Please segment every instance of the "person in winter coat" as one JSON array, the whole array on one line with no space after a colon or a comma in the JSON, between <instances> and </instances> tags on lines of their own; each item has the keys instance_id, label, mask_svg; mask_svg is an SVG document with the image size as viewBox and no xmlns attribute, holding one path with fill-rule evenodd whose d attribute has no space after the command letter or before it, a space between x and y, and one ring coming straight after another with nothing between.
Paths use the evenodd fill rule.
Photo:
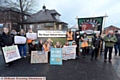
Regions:
<instances>
[{"instance_id":1,"label":"person in winter coat","mask_svg":"<svg viewBox=\"0 0 120 80\"><path fill-rule=\"evenodd\" d=\"M80 35L79 31L76 31L75 34L75 41L77 45L76 51L76 55L78 58L79 54L79 45Z\"/></svg>"},{"instance_id":2,"label":"person in winter coat","mask_svg":"<svg viewBox=\"0 0 120 80\"><path fill-rule=\"evenodd\" d=\"M115 46L115 56L117 56L117 53L120 57L120 33L118 31L114 31L117 33L115 35L117 39L117 43L116 41L114 48ZM119 51L119 55L118 53Z\"/></svg>"},{"instance_id":3,"label":"person in winter coat","mask_svg":"<svg viewBox=\"0 0 120 80\"><path fill-rule=\"evenodd\" d=\"M43 43L41 38L38 43L38 51L42 51Z\"/></svg>"},{"instance_id":4,"label":"person in winter coat","mask_svg":"<svg viewBox=\"0 0 120 80\"><path fill-rule=\"evenodd\" d=\"M26 49L27 51L26 47L26 43L24 44L19 44L19 46L20 56L26 58ZM26 36L25 32L22 28L19 35L20 36L26 37ZM22 53L23 50L23 55Z\"/></svg>"},{"instance_id":5,"label":"person in winter coat","mask_svg":"<svg viewBox=\"0 0 120 80\"><path fill-rule=\"evenodd\" d=\"M92 39L92 46L93 50L91 58L92 61L94 57L95 55L95 60L97 60L98 55L100 47L101 42L101 38L99 33L95 34L97 35Z\"/></svg>"},{"instance_id":6,"label":"person in winter coat","mask_svg":"<svg viewBox=\"0 0 120 80\"><path fill-rule=\"evenodd\" d=\"M10 33L8 28L6 27L4 27L3 30L3 32L0 36L0 46L3 47L12 46L13 44L12 37ZM7 63L5 61L6 65L6 66L10 66L11 64L11 62ZM3 49L2 52L3 54ZM4 59L5 59L5 58L4 57Z\"/></svg>"},{"instance_id":7,"label":"person in winter coat","mask_svg":"<svg viewBox=\"0 0 120 80\"><path fill-rule=\"evenodd\" d=\"M108 61L107 60L107 53L109 50L109 62L111 63L112 62L111 58L112 60L112 50L114 45L117 41L117 39L115 35L114 35L112 30L110 30L108 35L103 38L103 39L105 42L105 49L104 58L104 62Z\"/></svg>"},{"instance_id":8,"label":"person in winter coat","mask_svg":"<svg viewBox=\"0 0 120 80\"><path fill-rule=\"evenodd\" d=\"M35 41L33 40L31 45L30 46L31 51L35 51L39 48L38 47Z\"/></svg>"}]
</instances>

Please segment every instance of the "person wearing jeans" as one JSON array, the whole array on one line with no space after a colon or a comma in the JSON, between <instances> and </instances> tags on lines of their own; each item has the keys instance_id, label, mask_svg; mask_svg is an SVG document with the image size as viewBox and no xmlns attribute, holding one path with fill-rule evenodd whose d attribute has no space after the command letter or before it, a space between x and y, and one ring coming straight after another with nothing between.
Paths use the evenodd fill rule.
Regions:
<instances>
[{"instance_id":1,"label":"person wearing jeans","mask_svg":"<svg viewBox=\"0 0 120 80\"><path fill-rule=\"evenodd\" d=\"M19 48L20 56L26 58L26 44L19 44ZM23 29L21 29L20 34L20 36L26 37L25 32ZM23 51L23 55L22 53Z\"/></svg>"},{"instance_id":2,"label":"person wearing jeans","mask_svg":"<svg viewBox=\"0 0 120 80\"><path fill-rule=\"evenodd\" d=\"M109 61L111 64L112 60L111 62L112 56L112 50L114 45L117 41L117 39L115 35L113 35L113 31L111 30L110 30L108 35L103 38L103 39L105 42L105 49L104 58L104 62L108 61L107 60L107 53L109 50Z\"/></svg>"},{"instance_id":3,"label":"person wearing jeans","mask_svg":"<svg viewBox=\"0 0 120 80\"><path fill-rule=\"evenodd\" d=\"M116 34L115 35L117 39L117 41L114 46L115 50L115 55L116 57L119 51L119 57L120 55L120 35L118 31L115 31Z\"/></svg>"}]
</instances>

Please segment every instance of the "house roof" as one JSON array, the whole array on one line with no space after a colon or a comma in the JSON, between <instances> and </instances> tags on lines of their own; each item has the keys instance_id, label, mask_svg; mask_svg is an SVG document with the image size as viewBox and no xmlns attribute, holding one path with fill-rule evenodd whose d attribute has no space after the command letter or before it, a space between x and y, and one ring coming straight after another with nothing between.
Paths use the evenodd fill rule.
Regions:
<instances>
[{"instance_id":1,"label":"house roof","mask_svg":"<svg viewBox=\"0 0 120 80\"><path fill-rule=\"evenodd\" d=\"M62 23L66 24L68 24L60 20L55 18L54 15L58 14L60 17L60 15L56 10L52 10L44 9L46 10L41 10L36 13L31 15L26 21L26 23L39 23L52 22Z\"/></svg>"},{"instance_id":2,"label":"house roof","mask_svg":"<svg viewBox=\"0 0 120 80\"><path fill-rule=\"evenodd\" d=\"M120 28L119 28L115 26L111 25L112 26L105 27L104 30L108 29L112 27L114 27L120 30Z\"/></svg>"},{"instance_id":3,"label":"house roof","mask_svg":"<svg viewBox=\"0 0 120 80\"><path fill-rule=\"evenodd\" d=\"M13 11L18 13L22 13L21 12L19 9L12 7L6 7L0 6L0 11ZM25 15L30 15L30 13L26 12L25 11Z\"/></svg>"}]
</instances>

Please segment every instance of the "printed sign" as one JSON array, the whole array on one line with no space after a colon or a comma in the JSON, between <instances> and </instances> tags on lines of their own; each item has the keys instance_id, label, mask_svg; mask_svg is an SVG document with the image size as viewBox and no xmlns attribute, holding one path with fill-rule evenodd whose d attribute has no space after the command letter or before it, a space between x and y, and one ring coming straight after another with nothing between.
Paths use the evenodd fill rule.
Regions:
<instances>
[{"instance_id":1,"label":"printed sign","mask_svg":"<svg viewBox=\"0 0 120 80\"><path fill-rule=\"evenodd\" d=\"M26 38L21 36L15 36L14 41L15 44L25 44L26 42Z\"/></svg>"},{"instance_id":2,"label":"printed sign","mask_svg":"<svg viewBox=\"0 0 120 80\"><path fill-rule=\"evenodd\" d=\"M53 30L38 30L38 37L66 37L66 31Z\"/></svg>"},{"instance_id":3,"label":"printed sign","mask_svg":"<svg viewBox=\"0 0 120 80\"><path fill-rule=\"evenodd\" d=\"M43 51L32 51L31 56L31 63L48 63L48 53Z\"/></svg>"},{"instance_id":4,"label":"printed sign","mask_svg":"<svg viewBox=\"0 0 120 80\"><path fill-rule=\"evenodd\" d=\"M62 58L63 60L74 59L76 58L76 47L78 46L64 46L62 49Z\"/></svg>"},{"instance_id":5,"label":"printed sign","mask_svg":"<svg viewBox=\"0 0 120 80\"><path fill-rule=\"evenodd\" d=\"M3 49L3 53L5 58L5 61L6 63L11 62L13 61L21 58L19 53L17 45L13 45L15 46L9 46L1 48Z\"/></svg>"},{"instance_id":6,"label":"printed sign","mask_svg":"<svg viewBox=\"0 0 120 80\"><path fill-rule=\"evenodd\" d=\"M62 49L60 48L51 48L50 63L52 65L62 65Z\"/></svg>"},{"instance_id":7,"label":"printed sign","mask_svg":"<svg viewBox=\"0 0 120 80\"><path fill-rule=\"evenodd\" d=\"M35 33L26 33L26 37L29 39L33 40L37 39L37 34Z\"/></svg>"}]
</instances>

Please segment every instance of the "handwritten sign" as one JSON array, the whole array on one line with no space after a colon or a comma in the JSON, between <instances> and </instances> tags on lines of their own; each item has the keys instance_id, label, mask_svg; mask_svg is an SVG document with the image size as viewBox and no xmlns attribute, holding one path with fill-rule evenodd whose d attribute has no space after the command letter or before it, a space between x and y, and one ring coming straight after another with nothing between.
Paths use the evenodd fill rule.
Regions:
<instances>
[{"instance_id":1,"label":"handwritten sign","mask_svg":"<svg viewBox=\"0 0 120 80\"><path fill-rule=\"evenodd\" d=\"M26 38L21 36L15 36L14 41L15 44L25 44L26 42Z\"/></svg>"},{"instance_id":2,"label":"handwritten sign","mask_svg":"<svg viewBox=\"0 0 120 80\"><path fill-rule=\"evenodd\" d=\"M19 53L17 45L12 46L2 47L4 56L5 57L5 61L6 63L11 62L13 61L21 58Z\"/></svg>"},{"instance_id":3,"label":"handwritten sign","mask_svg":"<svg viewBox=\"0 0 120 80\"><path fill-rule=\"evenodd\" d=\"M26 37L29 39L33 40L37 39L37 34L35 33L26 33Z\"/></svg>"},{"instance_id":4,"label":"handwritten sign","mask_svg":"<svg viewBox=\"0 0 120 80\"><path fill-rule=\"evenodd\" d=\"M62 65L62 49L60 48L51 48L50 63L52 65Z\"/></svg>"},{"instance_id":5,"label":"handwritten sign","mask_svg":"<svg viewBox=\"0 0 120 80\"><path fill-rule=\"evenodd\" d=\"M31 63L48 63L48 53L43 51L32 51L31 56Z\"/></svg>"},{"instance_id":6,"label":"handwritten sign","mask_svg":"<svg viewBox=\"0 0 120 80\"><path fill-rule=\"evenodd\" d=\"M76 46L66 46L62 48L62 59L65 60L71 59L75 59L76 55Z\"/></svg>"}]
</instances>

